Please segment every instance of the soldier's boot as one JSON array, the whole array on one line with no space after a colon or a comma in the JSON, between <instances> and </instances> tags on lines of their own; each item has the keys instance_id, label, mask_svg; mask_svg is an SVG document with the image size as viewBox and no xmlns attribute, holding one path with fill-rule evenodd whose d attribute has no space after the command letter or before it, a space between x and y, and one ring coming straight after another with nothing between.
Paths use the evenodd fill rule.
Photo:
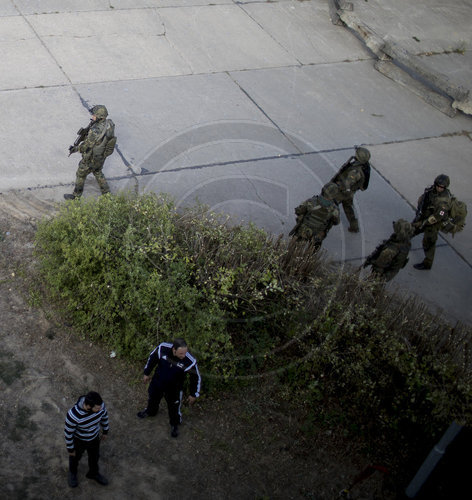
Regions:
<instances>
[{"instance_id":1,"label":"soldier's boot","mask_svg":"<svg viewBox=\"0 0 472 500\"><path fill-rule=\"evenodd\" d=\"M418 270L431 270L435 252L435 246L431 247L433 248L426 248L425 251L425 257L423 261L414 265L413 267Z\"/></svg>"},{"instance_id":2,"label":"soldier's boot","mask_svg":"<svg viewBox=\"0 0 472 500\"><path fill-rule=\"evenodd\" d=\"M102 195L108 194L110 193L110 189L107 181L102 171L102 168L96 170L94 170L93 173L96 179L100 189Z\"/></svg>"},{"instance_id":3,"label":"soldier's boot","mask_svg":"<svg viewBox=\"0 0 472 500\"><path fill-rule=\"evenodd\" d=\"M356 221L350 223L348 228L346 229L351 233L358 233L359 231L359 224L356 219Z\"/></svg>"},{"instance_id":4,"label":"soldier's boot","mask_svg":"<svg viewBox=\"0 0 472 500\"><path fill-rule=\"evenodd\" d=\"M354 233L358 233L359 231L359 227L357 219L355 219L350 221L350 224L348 228L348 231Z\"/></svg>"},{"instance_id":5,"label":"soldier's boot","mask_svg":"<svg viewBox=\"0 0 472 500\"><path fill-rule=\"evenodd\" d=\"M413 267L418 270L430 270L432 266L427 264L426 265L424 261L422 262L416 264L415 263Z\"/></svg>"},{"instance_id":6,"label":"soldier's boot","mask_svg":"<svg viewBox=\"0 0 472 500\"><path fill-rule=\"evenodd\" d=\"M347 200L343 201L342 205L346 216L350 224L348 228L348 231L354 233L358 233L359 231L359 227L358 222L356 218L353 206L353 202L351 198Z\"/></svg>"},{"instance_id":7,"label":"soldier's boot","mask_svg":"<svg viewBox=\"0 0 472 500\"><path fill-rule=\"evenodd\" d=\"M64 198L67 200L73 200L81 197L82 196L83 188L78 190L76 186L72 194L67 194L69 193L64 194Z\"/></svg>"},{"instance_id":8,"label":"soldier's boot","mask_svg":"<svg viewBox=\"0 0 472 500\"><path fill-rule=\"evenodd\" d=\"M422 262L415 265L413 267L418 270L431 270L432 266L434 260L436 245L438 234L437 232L432 233L430 232L425 232L423 239L423 249L425 254L425 258Z\"/></svg>"}]
</instances>

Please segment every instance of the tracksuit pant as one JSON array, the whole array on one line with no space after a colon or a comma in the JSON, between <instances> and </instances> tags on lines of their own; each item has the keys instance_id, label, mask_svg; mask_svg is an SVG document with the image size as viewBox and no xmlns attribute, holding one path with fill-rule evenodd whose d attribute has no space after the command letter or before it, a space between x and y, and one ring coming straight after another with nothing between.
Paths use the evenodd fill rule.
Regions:
<instances>
[{"instance_id":1,"label":"tracksuit pant","mask_svg":"<svg viewBox=\"0 0 472 500\"><path fill-rule=\"evenodd\" d=\"M162 397L164 397L167 403L170 425L175 427L181 423L181 408L182 392L174 388L163 388L157 383L152 380L149 386L148 393L149 395L147 408L147 412L151 417L157 414Z\"/></svg>"}]
</instances>

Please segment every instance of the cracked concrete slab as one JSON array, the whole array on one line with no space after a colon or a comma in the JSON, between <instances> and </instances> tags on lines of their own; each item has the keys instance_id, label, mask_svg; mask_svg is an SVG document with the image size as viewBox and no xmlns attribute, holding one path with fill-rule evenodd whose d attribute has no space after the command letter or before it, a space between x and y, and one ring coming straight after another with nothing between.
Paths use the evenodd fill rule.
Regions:
<instances>
[{"instance_id":1,"label":"cracked concrete slab","mask_svg":"<svg viewBox=\"0 0 472 500\"><path fill-rule=\"evenodd\" d=\"M0 90L68 84L67 79L47 50L24 19L19 16L4 18L0 17L0 52L1 56L0 67L1 74L0 81Z\"/></svg>"},{"instance_id":2,"label":"cracked concrete slab","mask_svg":"<svg viewBox=\"0 0 472 500\"><path fill-rule=\"evenodd\" d=\"M190 68L175 49L169 43L165 35L165 27L161 17L156 10L133 10L129 11L91 12L52 14L26 17L73 84L77 83L145 78L169 75L185 74L191 72Z\"/></svg>"},{"instance_id":3,"label":"cracked concrete slab","mask_svg":"<svg viewBox=\"0 0 472 500\"><path fill-rule=\"evenodd\" d=\"M356 15L367 25L373 28L375 32L381 36L387 35L413 54L420 54L428 52L441 52L447 50L452 50L465 44L470 50L472 39L472 31L469 26L472 18L472 4L467 0L455 0L451 2L445 2L441 0L429 0L425 2L412 2L408 0L397 0L386 2L382 0L348 0L353 4ZM468 18L469 22L463 22Z\"/></svg>"},{"instance_id":4,"label":"cracked concrete slab","mask_svg":"<svg viewBox=\"0 0 472 500\"><path fill-rule=\"evenodd\" d=\"M342 26L334 26L329 18L327 5L310 2L279 2L268 5L261 3L250 3L243 6L244 10L263 27L263 29L285 48L289 54L303 64L313 64L327 62L366 59L371 57L361 42L356 39Z\"/></svg>"},{"instance_id":5,"label":"cracked concrete slab","mask_svg":"<svg viewBox=\"0 0 472 500\"><path fill-rule=\"evenodd\" d=\"M349 144L371 144L415 139L446 133L454 133L471 127L471 122L467 117L458 116L453 120L431 107L426 105L407 89L399 86L374 70L372 61L345 63L231 73L232 76L279 127L293 134L298 134L315 150L340 147Z\"/></svg>"},{"instance_id":6,"label":"cracked concrete slab","mask_svg":"<svg viewBox=\"0 0 472 500\"><path fill-rule=\"evenodd\" d=\"M10 0L6 0L0 3L0 17L5 16L14 16L19 15L19 13L12 2Z\"/></svg>"},{"instance_id":7,"label":"cracked concrete slab","mask_svg":"<svg viewBox=\"0 0 472 500\"><path fill-rule=\"evenodd\" d=\"M446 74L455 84L464 88L465 89L470 89L472 80L472 51L468 50L461 53L448 53L423 56L420 59L426 63L432 70Z\"/></svg>"},{"instance_id":8,"label":"cracked concrete slab","mask_svg":"<svg viewBox=\"0 0 472 500\"><path fill-rule=\"evenodd\" d=\"M77 0L14 0L18 9L23 15L53 13L70 12L99 11L104 11L126 9L157 8L166 7L178 7L233 3L233 0L82 0L78 3Z\"/></svg>"},{"instance_id":9,"label":"cracked concrete slab","mask_svg":"<svg viewBox=\"0 0 472 500\"><path fill-rule=\"evenodd\" d=\"M238 6L233 4L202 7L176 8L162 9L160 12L166 26L166 35L171 43L185 59L191 67L193 73L207 73L224 71L292 65L299 63Z\"/></svg>"},{"instance_id":10,"label":"cracked concrete slab","mask_svg":"<svg viewBox=\"0 0 472 500\"><path fill-rule=\"evenodd\" d=\"M125 124L127 131L119 136L119 142L124 155L134 167L151 169L155 166L149 162L159 163L159 168L165 167L168 162L189 148L196 147L211 141L236 140L240 137L241 129L240 123L271 125L260 110L250 102L228 75L224 74L213 75L195 75L177 78L165 78L123 82L115 82L77 86L77 90L85 101L92 103L106 102L111 115L117 124ZM285 147L286 140L280 136L281 147Z\"/></svg>"}]
</instances>

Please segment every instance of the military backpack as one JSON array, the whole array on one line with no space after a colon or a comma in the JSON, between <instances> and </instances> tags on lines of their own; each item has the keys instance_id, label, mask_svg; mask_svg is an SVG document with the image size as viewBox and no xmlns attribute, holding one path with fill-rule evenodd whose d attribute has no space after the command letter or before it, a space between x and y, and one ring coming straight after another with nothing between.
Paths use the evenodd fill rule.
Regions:
<instances>
[{"instance_id":1,"label":"military backpack","mask_svg":"<svg viewBox=\"0 0 472 500\"><path fill-rule=\"evenodd\" d=\"M454 234L463 230L465 225L465 222L467 214L467 207L466 203L459 200L453 196L451 199L451 204L449 214L449 221L445 223L444 231Z\"/></svg>"}]
</instances>

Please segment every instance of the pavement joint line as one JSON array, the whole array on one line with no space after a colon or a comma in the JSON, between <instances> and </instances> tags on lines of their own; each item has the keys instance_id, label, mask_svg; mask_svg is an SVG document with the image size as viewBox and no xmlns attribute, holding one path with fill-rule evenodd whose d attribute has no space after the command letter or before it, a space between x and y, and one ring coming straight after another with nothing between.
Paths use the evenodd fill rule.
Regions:
<instances>
[{"instance_id":1,"label":"pavement joint line","mask_svg":"<svg viewBox=\"0 0 472 500\"><path fill-rule=\"evenodd\" d=\"M236 3L238 4L236 4L240 9L240 10L244 12L244 14L250 18L254 23L262 29L262 31L272 39L286 54L292 57L297 61L299 65L303 66L303 64L295 55L291 54L290 53L273 35L266 31L262 24L257 21L245 8L245 6L249 4Z\"/></svg>"},{"instance_id":2,"label":"pavement joint line","mask_svg":"<svg viewBox=\"0 0 472 500\"><path fill-rule=\"evenodd\" d=\"M35 36L54 62L69 83L73 86L72 82L67 74L47 46L43 40L39 35L33 26L27 18L28 16L24 15L17 6L14 0L12 0L12 4L13 4L15 8L34 34Z\"/></svg>"},{"instance_id":3,"label":"pavement joint line","mask_svg":"<svg viewBox=\"0 0 472 500\"><path fill-rule=\"evenodd\" d=\"M329 153L344 151L348 151L352 149L352 145L347 147L307 152L293 153L282 154L260 157L255 157L247 159L224 161L180 167L165 170L151 171L147 170L137 175L140 176L160 174L172 172L178 172L186 170L196 170L210 167L214 167L230 165L235 165L263 161L285 159L294 159L306 156Z\"/></svg>"},{"instance_id":4,"label":"pavement joint line","mask_svg":"<svg viewBox=\"0 0 472 500\"><path fill-rule=\"evenodd\" d=\"M93 8L79 11L67 10L61 11L37 12L24 15L14 3L14 0L12 2L17 10L19 16L30 16L47 15L70 14L84 13L105 12L111 13L121 11L157 10L184 8L182 9L209 7L215 7L219 5L231 5L229 4L211 4L205 3L194 5L178 5L177 0L175 5L152 6L130 7L118 7L98 8ZM14 17L19 17L16 15L5 15L1 18ZM265 0L261 2L252 2L255 3L265 3Z\"/></svg>"},{"instance_id":5,"label":"pavement joint line","mask_svg":"<svg viewBox=\"0 0 472 500\"><path fill-rule=\"evenodd\" d=\"M229 78L238 86L242 93L246 95L247 97L256 107L274 126L287 140L287 141L293 145L295 149L302 153L300 149L292 140L282 129L264 110L250 94L235 80L232 77L229 73L227 73Z\"/></svg>"},{"instance_id":6,"label":"pavement joint line","mask_svg":"<svg viewBox=\"0 0 472 500\"><path fill-rule=\"evenodd\" d=\"M131 168L131 164L129 164L124 156L119 149L117 144L116 150L120 152L120 156L130 169L132 173L131 177L143 177L152 175L179 172L186 170L194 170L213 167L232 165L271 160L298 158L300 157L320 154L331 153L352 150L351 146L340 148L298 153L290 153L283 155L278 155L262 157L257 157L249 159L239 160L233 160L225 162L217 162L206 164L201 164L164 170L153 171L149 171L145 169L139 174L135 173ZM26 188L6 190L5 192L14 191L32 191L51 188L72 186L75 183L71 182L72 183L65 183L51 184L40 186L35 186ZM131 176L119 176L107 177L107 179L117 181L129 179Z\"/></svg>"},{"instance_id":7,"label":"pavement joint line","mask_svg":"<svg viewBox=\"0 0 472 500\"><path fill-rule=\"evenodd\" d=\"M91 85L95 85L132 82L152 80L157 80L175 78L190 78L196 76L202 76L215 75L244 72L253 72L295 68L301 68L316 66L323 66L343 64L353 64L372 60L371 56L370 57L347 60L332 62L323 62L300 64L291 64L280 66L272 66L260 68L252 68L203 72L195 72L179 74L173 74L157 76L141 77L125 79L76 82L74 83L68 78L69 83L16 87L0 89L0 92L8 92L55 88L67 87L71 87L75 90L75 86ZM172 47L173 47L166 35L165 38ZM180 51L176 50L181 56ZM182 56L185 61L187 59ZM9 16L12 17L19 17L17 16Z\"/></svg>"}]
</instances>

